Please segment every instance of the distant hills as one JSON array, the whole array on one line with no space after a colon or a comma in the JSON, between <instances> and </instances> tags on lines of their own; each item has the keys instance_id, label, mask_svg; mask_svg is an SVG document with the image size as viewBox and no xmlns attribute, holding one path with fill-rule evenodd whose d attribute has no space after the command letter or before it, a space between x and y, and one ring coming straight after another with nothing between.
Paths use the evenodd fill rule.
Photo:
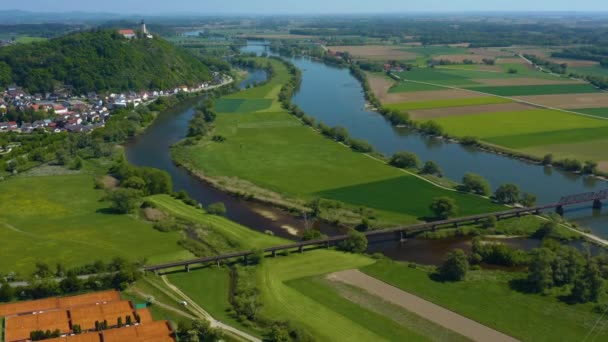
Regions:
<instances>
[{"instance_id":1,"label":"distant hills","mask_svg":"<svg viewBox=\"0 0 608 342\"><path fill-rule=\"evenodd\" d=\"M14 83L33 93L50 92L64 85L72 86L77 94L95 91L118 91L159 89L166 89L184 84L188 85L212 79L207 66L193 55L158 37L151 39L143 38L127 39L114 30L99 30L71 34L44 42L9 46L0 49L0 88Z\"/></svg>"}]
</instances>

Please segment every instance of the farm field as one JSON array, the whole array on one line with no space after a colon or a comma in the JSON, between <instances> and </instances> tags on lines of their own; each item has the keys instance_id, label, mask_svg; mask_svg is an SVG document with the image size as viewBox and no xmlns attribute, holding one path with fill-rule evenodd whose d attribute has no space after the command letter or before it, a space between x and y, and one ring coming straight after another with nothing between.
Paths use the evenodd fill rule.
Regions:
<instances>
[{"instance_id":1,"label":"farm field","mask_svg":"<svg viewBox=\"0 0 608 342\"><path fill-rule=\"evenodd\" d=\"M511 280L520 278L524 275L514 272L472 271L463 282L437 282L430 279L428 270L413 268L399 262L379 262L360 269L371 276L458 313L524 341L578 340L589 332L600 315L592 312L593 304L584 304L570 305L560 301L558 294L547 295L525 294L513 290L508 286ZM608 338L608 330L603 326L595 330L592 335L595 340L603 340Z\"/></svg>"},{"instance_id":2,"label":"farm field","mask_svg":"<svg viewBox=\"0 0 608 342\"><path fill-rule=\"evenodd\" d=\"M286 112L259 111L240 113L220 113L215 123L216 133L227 138L223 143L204 141L194 146L181 146L174 149L174 157L191 168L202 171L208 177L238 177L291 198L310 200L318 196L342 201L352 206L364 206L376 209L382 222L395 223L413 222L431 215L428 206L434 197L449 196L456 199L463 215L496 210L501 208L479 197L448 191L434 186L416 177L355 152L317 133ZM272 89L279 87L286 71L284 65L272 60L280 78L274 79L261 89L253 89L232 95L228 98L254 99L268 97ZM408 200L409 194L416 193L416 200Z\"/></svg>"},{"instance_id":3,"label":"farm field","mask_svg":"<svg viewBox=\"0 0 608 342\"><path fill-rule=\"evenodd\" d=\"M573 111L580 113L596 116L601 117L608 118L608 108L586 108L582 109L573 109Z\"/></svg>"},{"instance_id":4,"label":"farm field","mask_svg":"<svg viewBox=\"0 0 608 342\"><path fill-rule=\"evenodd\" d=\"M488 96L486 97L474 97L468 98L446 99L432 101L414 102L408 102L397 104L390 104L386 105L387 108L401 111L416 110L438 108L469 106L494 104L509 103L513 100L497 97Z\"/></svg>"},{"instance_id":5,"label":"farm field","mask_svg":"<svg viewBox=\"0 0 608 342\"><path fill-rule=\"evenodd\" d=\"M519 151L537 157L551 153L558 159L571 158L583 161L590 160L598 162L600 171L608 171L608 154L605 148L595 148L605 144L607 123L601 118L608 118L608 94L587 83L538 71L519 57L499 57L501 51L494 51L497 57L495 66L502 71L480 69L481 64L465 65L442 65L431 68L415 68L397 74L403 81L396 81L388 77L368 73L370 85L376 96L386 108L407 112L414 121L433 120L440 124L448 134L460 137L471 136L491 144ZM562 109L576 113L559 112L553 109ZM580 116L575 113L587 114Z\"/></svg>"},{"instance_id":6,"label":"farm field","mask_svg":"<svg viewBox=\"0 0 608 342\"><path fill-rule=\"evenodd\" d=\"M562 85L556 84L547 84L543 85L514 86L476 87L470 87L466 88L469 89L485 93L503 96L525 96L540 95L563 94L582 94L599 92L598 89L589 84L567 84Z\"/></svg>"},{"instance_id":7,"label":"farm field","mask_svg":"<svg viewBox=\"0 0 608 342\"><path fill-rule=\"evenodd\" d=\"M133 261L145 258L151 263L163 262L191 258L192 254L180 247L177 243L181 237L179 233L162 233L153 229L151 224L131 216L104 213L107 204L99 201L104 195L102 191L93 189L93 176L87 173L67 176L28 177L24 176L15 177L0 183L0 247L5 257L0 266L0 272L17 272L30 273L38 261L46 262L52 265L59 262L73 267L102 259L107 261L116 256L121 256Z\"/></svg>"},{"instance_id":8,"label":"farm field","mask_svg":"<svg viewBox=\"0 0 608 342\"><path fill-rule=\"evenodd\" d=\"M386 60L390 59L409 60L417 58L418 54L415 52L404 49L397 46L377 45L365 45L361 46L329 46L327 47L330 51L347 52L356 58L375 60Z\"/></svg>"},{"instance_id":9,"label":"farm field","mask_svg":"<svg viewBox=\"0 0 608 342\"><path fill-rule=\"evenodd\" d=\"M608 77L608 68L604 67L600 67L602 66L595 64L597 65L589 66L580 66L576 67L568 65L568 71L576 74L589 75L594 75L599 76Z\"/></svg>"}]
</instances>

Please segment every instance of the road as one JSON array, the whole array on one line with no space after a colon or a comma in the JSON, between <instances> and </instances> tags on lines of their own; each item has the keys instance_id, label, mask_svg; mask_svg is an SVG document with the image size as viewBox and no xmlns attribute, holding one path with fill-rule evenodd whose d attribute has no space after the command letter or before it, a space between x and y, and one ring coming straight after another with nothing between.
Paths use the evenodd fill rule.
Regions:
<instances>
[{"instance_id":1,"label":"road","mask_svg":"<svg viewBox=\"0 0 608 342\"><path fill-rule=\"evenodd\" d=\"M341 282L364 290L387 301L403 308L421 317L433 322L462 335L474 341L515 342L518 340L463 316L435 304L431 302L397 288L365 274L357 270L348 270L329 274L328 279Z\"/></svg>"}]
</instances>

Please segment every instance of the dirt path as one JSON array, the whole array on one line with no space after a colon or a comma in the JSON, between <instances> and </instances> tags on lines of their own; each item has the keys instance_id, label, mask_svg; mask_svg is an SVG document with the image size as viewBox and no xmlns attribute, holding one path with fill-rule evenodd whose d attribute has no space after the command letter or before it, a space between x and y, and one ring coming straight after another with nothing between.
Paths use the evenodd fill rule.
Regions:
<instances>
[{"instance_id":1,"label":"dirt path","mask_svg":"<svg viewBox=\"0 0 608 342\"><path fill-rule=\"evenodd\" d=\"M399 289L367 275L357 270L349 270L334 273L328 276L329 279L336 280L354 286L358 287L368 292L416 314L475 341L510 342L514 342L518 340L463 316Z\"/></svg>"}]
</instances>

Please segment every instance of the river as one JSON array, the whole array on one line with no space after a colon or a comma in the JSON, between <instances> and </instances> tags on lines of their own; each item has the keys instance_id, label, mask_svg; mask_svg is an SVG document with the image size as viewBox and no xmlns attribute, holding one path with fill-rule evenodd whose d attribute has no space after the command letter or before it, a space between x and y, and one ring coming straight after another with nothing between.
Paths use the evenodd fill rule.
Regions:
<instances>
[{"instance_id":1,"label":"river","mask_svg":"<svg viewBox=\"0 0 608 342\"><path fill-rule=\"evenodd\" d=\"M293 100L308 114L332 126L338 125L346 127L353 137L367 140L380 152L389 155L396 151L405 150L415 152L423 160L434 160L439 164L448 178L459 181L466 172L475 172L489 180L493 187L509 182L517 184L526 191L536 194L540 203L555 202L563 195L606 188L606 183L589 178L562 172L479 150L422 136L411 130L393 127L378 113L366 110L362 87L347 69L333 67L305 58L293 58L289 60L302 70L302 85ZM292 238L291 232L304 229L305 221L272 207L236 198L220 191L199 180L172 162L170 154L170 146L186 137L188 122L192 117L197 100L189 100L168 111L161 113L155 121L143 134L132 139L126 146L127 158L133 165L155 167L166 171L171 175L175 191L186 190L192 198L206 205L220 201L225 203L228 209L227 218L259 231L272 231L275 235ZM370 244L370 252L380 251L395 259L426 263L437 263L450 248L468 248L468 239L455 238L444 240L421 240L411 239L404 243L386 242ZM566 216L592 229L595 234L604 237L608 236L608 214L606 210L599 212L585 207L566 210ZM247 78L239 85L243 88L266 79L264 72L250 70ZM527 249L535 247L538 242L526 239L508 239L512 246ZM269 53L266 46L251 42L242 50L246 52ZM327 225L321 225L321 231L334 235L337 230Z\"/></svg>"}]
</instances>

